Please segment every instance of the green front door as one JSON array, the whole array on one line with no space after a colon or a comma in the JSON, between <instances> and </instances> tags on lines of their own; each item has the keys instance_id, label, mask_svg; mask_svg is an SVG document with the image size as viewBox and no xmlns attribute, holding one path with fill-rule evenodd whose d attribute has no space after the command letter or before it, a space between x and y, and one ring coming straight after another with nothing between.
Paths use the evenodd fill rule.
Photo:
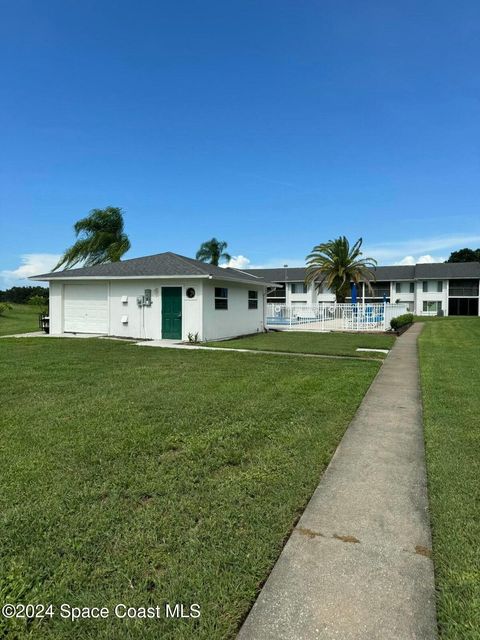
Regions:
<instances>
[{"instance_id":1,"label":"green front door","mask_svg":"<svg viewBox=\"0 0 480 640\"><path fill-rule=\"evenodd\" d=\"M162 339L182 339L182 287L162 287Z\"/></svg>"}]
</instances>

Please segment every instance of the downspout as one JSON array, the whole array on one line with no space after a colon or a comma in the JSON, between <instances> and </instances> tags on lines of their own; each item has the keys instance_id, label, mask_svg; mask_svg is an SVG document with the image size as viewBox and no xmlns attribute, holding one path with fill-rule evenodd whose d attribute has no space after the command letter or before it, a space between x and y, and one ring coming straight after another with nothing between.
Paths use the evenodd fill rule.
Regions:
<instances>
[{"instance_id":1,"label":"downspout","mask_svg":"<svg viewBox=\"0 0 480 640\"><path fill-rule=\"evenodd\" d=\"M267 332L267 301L266 303L267 297L267 287L263 287L263 332Z\"/></svg>"}]
</instances>

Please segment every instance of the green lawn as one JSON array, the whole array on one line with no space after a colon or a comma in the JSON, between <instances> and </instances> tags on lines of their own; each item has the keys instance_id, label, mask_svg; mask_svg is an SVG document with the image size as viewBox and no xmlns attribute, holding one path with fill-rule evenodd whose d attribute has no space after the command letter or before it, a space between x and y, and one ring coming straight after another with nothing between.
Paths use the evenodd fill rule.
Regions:
<instances>
[{"instance_id":1,"label":"green lawn","mask_svg":"<svg viewBox=\"0 0 480 640\"><path fill-rule=\"evenodd\" d=\"M427 322L419 339L424 410L426 448L430 503L433 532L433 546L438 598L437 606L441 640L476 639L480 637L480 368L480 318L452 318L439 322Z\"/></svg>"},{"instance_id":2,"label":"green lawn","mask_svg":"<svg viewBox=\"0 0 480 640\"><path fill-rule=\"evenodd\" d=\"M139 348L121 341L61 339L5 339L0 341L0 382L2 393L0 456L0 599L6 602L69 604L79 606L149 606L178 603L201 603L201 619L125 621L114 618L73 623L56 618L30 622L0 622L10 630L9 638L187 639L226 640L234 636L280 552L281 547L314 490L323 471L379 366L378 362L328 360L215 352Z\"/></svg>"},{"instance_id":3,"label":"green lawn","mask_svg":"<svg viewBox=\"0 0 480 640\"><path fill-rule=\"evenodd\" d=\"M453 316L421 316L414 315L414 321L417 322L438 322L449 321L458 319L457 317Z\"/></svg>"},{"instance_id":4,"label":"green lawn","mask_svg":"<svg viewBox=\"0 0 480 640\"><path fill-rule=\"evenodd\" d=\"M5 311L3 315L0 315L0 336L20 333L24 333L38 330L38 316L39 312L38 308L28 305L13 304L11 310Z\"/></svg>"},{"instance_id":5,"label":"green lawn","mask_svg":"<svg viewBox=\"0 0 480 640\"><path fill-rule=\"evenodd\" d=\"M209 346L286 352L371 357L377 358L383 357L381 353L357 352L357 348L391 349L396 337L384 334L362 334L333 332L329 333L307 332L300 331L296 332L283 331L264 333L226 341L205 343Z\"/></svg>"}]
</instances>

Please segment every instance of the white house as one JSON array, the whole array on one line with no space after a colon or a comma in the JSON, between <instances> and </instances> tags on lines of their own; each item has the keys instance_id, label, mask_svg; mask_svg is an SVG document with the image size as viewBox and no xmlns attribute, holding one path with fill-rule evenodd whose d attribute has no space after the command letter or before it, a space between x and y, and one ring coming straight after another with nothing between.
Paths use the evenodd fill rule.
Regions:
<instances>
[{"instance_id":1,"label":"white house","mask_svg":"<svg viewBox=\"0 0 480 640\"><path fill-rule=\"evenodd\" d=\"M275 286L255 276L234 269L217 267L166 251L160 254L113 263L49 273L30 278L39 281L48 281L50 288L50 334L55 335L66 333L85 333L144 339L170 339L187 340L189 335L198 334L198 340L214 340L265 331L266 288Z\"/></svg>"},{"instance_id":2,"label":"white house","mask_svg":"<svg viewBox=\"0 0 480 640\"><path fill-rule=\"evenodd\" d=\"M479 295L480 262L467 263L438 263L392 266L380 266L373 270L377 279L371 283L371 291L363 284L358 291L358 299L369 303L382 302L384 298L390 303L405 303L410 311L418 315L435 315L439 313L446 315L480 315ZM331 302L335 300L334 294L324 287L319 291L316 285L304 285L305 268L277 268L273 269L252 269L245 272L278 284L278 288L269 292L267 302L297 306L306 305L311 306L321 302Z\"/></svg>"}]
</instances>

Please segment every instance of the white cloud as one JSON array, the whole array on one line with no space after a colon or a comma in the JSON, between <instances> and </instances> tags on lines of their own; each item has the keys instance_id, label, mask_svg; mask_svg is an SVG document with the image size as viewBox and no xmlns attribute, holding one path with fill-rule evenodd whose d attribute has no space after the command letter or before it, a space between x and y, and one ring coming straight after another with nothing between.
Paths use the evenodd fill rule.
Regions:
<instances>
[{"instance_id":1,"label":"white cloud","mask_svg":"<svg viewBox=\"0 0 480 640\"><path fill-rule=\"evenodd\" d=\"M19 285L34 285L43 283L33 283L27 280L30 276L38 275L44 273L50 272L58 262L61 256L60 254L35 253L20 255L21 263L16 269L10 270L4 270L0 272L0 277L2 278L4 287L9 287Z\"/></svg>"},{"instance_id":2,"label":"white cloud","mask_svg":"<svg viewBox=\"0 0 480 640\"><path fill-rule=\"evenodd\" d=\"M297 258L279 258L277 259L271 259L266 262L258 264L250 264L248 268L255 269L283 268L285 264L289 267L305 267L305 259Z\"/></svg>"},{"instance_id":3,"label":"white cloud","mask_svg":"<svg viewBox=\"0 0 480 640\"><path fill-rule=\"evenodd\" d=\"M364 255L370 256L378 260L380 264L388 264L393 262L397 264L413 264L421 262L442 262L446 259L444 256L446 251L450 252L458 248L475 245L480 242L480 235L450 234L452 235L439 236L421 239L417 238L409 240L396 242L390 242L374 245L369 245L363 249ZM442 256L436 255L436 251L442 251Z\"/></svg>"},{"instance_id":4,"label":"white cloud","mask_svg":"<svg viewBox=\"0 0 480 640\"><path fill-rule=\"evenodd\" d=\"M395 263L397 265L415 265L416 263L416 261L414 257L410 255L408 256L406 256L401 260Z\"/></svg>"},{"instance_id":5,"label":"white cloud","mask_svg":"<svg viewBox=\"0 0 480 640\"><path fill-rule=\"evenodd\" d=\"M401 260L395 263L397 265L412 265L426 263L433 263L444 262L446 259L446 257L433 256L428 254L426 255L422 255L416 258L411 255L406 256Z\"/></svg>"},{"instance_id":6,"label":"white cloud","mask_svg":"<svg viewBox=\"0 0 480 640\"><path fill-rule=\"evenodd\" d=\"M271 259L264 263L258 264L253 264L251 260L247 257L242 255L233 256L229 263L221 266L229 267L239 269L258 269L279 268L288 265L288 267L301 267L305 266L305 260L297 258L285 259L287 258Z\"/></svg>"},{"instance_id":7,"label":"white cloud","mask_svg":"<svg viewBox=\"0 0 480 640\"><path fill-rule=\"evenodd\" d=\"M419 264L426 263L444 262L446 259L446 257L441 257L437 256L433 257L433 256L426 254L428 255L423 255L419 257L417 261Z\"/></svg>"},{"instance_id":8,"label":"white cloud","mask_svg":"<svg viewBox=\"0 0 480 640\"><path fill-rule=\"evenodd\" d=\"M244 269L249 268L250 263L250 259L242 255L232 256L231 260L225 266L231 268L240 269Z\"/></svg>"}]
</instances>

